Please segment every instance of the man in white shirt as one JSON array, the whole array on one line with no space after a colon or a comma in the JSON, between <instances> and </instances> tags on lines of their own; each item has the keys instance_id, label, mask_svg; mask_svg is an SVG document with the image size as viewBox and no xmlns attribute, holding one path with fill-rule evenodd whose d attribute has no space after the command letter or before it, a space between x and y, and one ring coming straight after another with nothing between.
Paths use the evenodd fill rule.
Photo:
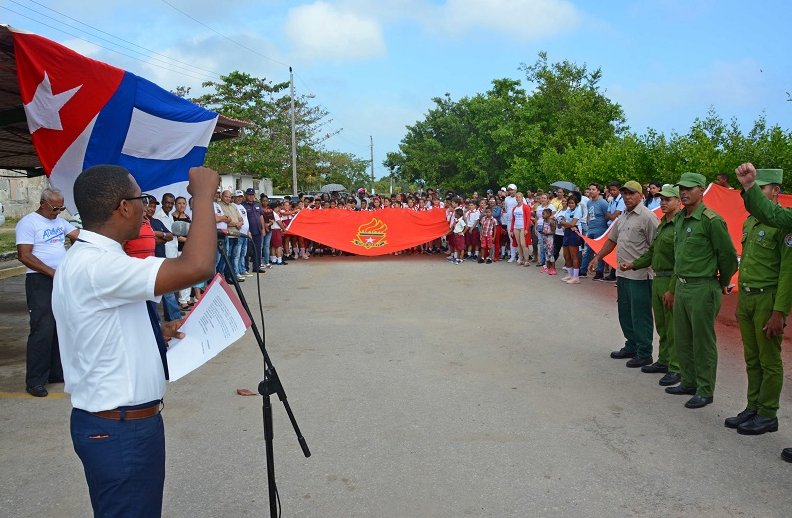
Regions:
<instances>
[{"instance_id":1,"label":"man in white shirt","mask_svg":"<svg viewBox=\"0 0 792 518\"><path fill-rule=\"evenodd\" d=\"M213 275L216 244L215 222L211 202L219 178L214 171L198 167L190 169L188 190L193 198L192 224L182 254L176 258L149 257L142 259L127 256L121 247L124 242L138 237L149 196L143 195L135 180L122 166L100 165L84 170L75 180L73 197L84 226L78 240L66 255L55 273L52 304L60 341L66 392L72 394L71 435L75 451L83 463L94 516L155 517L161 515L165 468L164 426L160 412L167 374L166 341L172 337L183 337L178 331L181 321L173 321L160 328L156 313L148 301L156 301L160 296L197 283Z\"/></svg>"},{"instance_id":2,"label":"man in white shirt","mask_svg":"<svg viewBox=\"0 0 792 518\"><path fill-rule=\"evenodd\" d=\"M165 193L162 197L160 205L154 213L153 218L159 220L167 229L172 235L173 215L173 209L175 205L175 196L171 193ZM165 319L169 321L178 319L182 317L180 305L174 293L163 294L163 303L165 314ZM174 238L164 242L165 258L176 258L178 255L178 240ZM179 300L188 300L190 288L179 294Z\"/></svg>"},{"instance_id":3,"label":"man in white shirt","mask_svg":"<svg viewBox=\"0 0 792 518\"><path fill-rule=\"evenodd\" d=\"M63 379L57 332L51 304L53 276L66 253L65 246L65 236L73 240L79 236L79 230L58 215L64 210L64 197L58 189L47 188L41 193L39 209L25 216L18 222L15 229L18 260L28 267L25 280L26 295L30 318L30 332L27 343L26 358L26 391L35 397L44 397L49 394L44 386L47 383L61 383Z\"/></svg>"},{"instance_id":4,"label":"man in white shirt","mask_svg":"<svg viewBox=\"0 0 792 518\"><path fill-rule=\"evenodd\" d=\"M515 195L518 187L512 183L507 186L507 195L504 199L504 211L506 215L507 229L507 236L512 234L511 222L513 209L517 206L517 201ZM518 248L510 245L510 258L507 262L512 263L517 260L517 256ZM508 243L512 243L510 239Z\"/></svg>"}]
</instances>

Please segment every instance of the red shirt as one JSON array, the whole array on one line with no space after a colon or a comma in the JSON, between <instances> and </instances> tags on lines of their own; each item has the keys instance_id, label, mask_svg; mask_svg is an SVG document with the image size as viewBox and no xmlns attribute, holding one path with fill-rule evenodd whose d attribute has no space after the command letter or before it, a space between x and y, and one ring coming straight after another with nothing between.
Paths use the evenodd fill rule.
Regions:
<instances>
[{"instance_id":1,"label":"red shirt","mask_svg":"<svg viewBox=\"0 0 792 518\"><path fill-rule=\"evenodd\" d=\"M147 217L141 226L140 232L138 238L126 241L123 246L124 251L131 257L144 258L156 255L155 254L155 238L154 231Z\"/></svg>"}]
</instances>

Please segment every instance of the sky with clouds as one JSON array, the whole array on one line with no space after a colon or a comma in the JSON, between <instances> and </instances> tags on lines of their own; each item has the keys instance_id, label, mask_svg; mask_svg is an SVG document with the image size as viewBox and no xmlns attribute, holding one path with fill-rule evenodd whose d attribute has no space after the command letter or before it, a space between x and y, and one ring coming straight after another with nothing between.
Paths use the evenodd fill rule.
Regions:
<instances>
[{"instance_id":1,"label":"sky with clouds","mask_svg":"<svg viewBox=\"0 0 792 518\"><path fill-rule=\"evenodd\" d=\"M332 127L342 131L327 142L329 148L369 158L369 135L374 138L375 176L386 175L382 162L387 152L397 150L406 126L420 120L432 104L431 99L449 92L453 99L486 91L494 78L523 78L519 64L535 62L538 51L547 51L550 61L568 60L603 70L602 85L609 97L623 106L630 129L686 132L696 117L704 117L711 105L724 120L735 118L745 130L764 112L769 123L792 128L792 59L788 56L792 45L792 1L677 0L603 1L539 0L329 0L300 2L273 0L1 0L0 21L48 37L89 56L139 74L170 90L184 84L200 95L202 82L237 69L276 82L289 80L288 66L294 67L296 91L311 94L331 113Z\"/></svg>"}]
</instances>

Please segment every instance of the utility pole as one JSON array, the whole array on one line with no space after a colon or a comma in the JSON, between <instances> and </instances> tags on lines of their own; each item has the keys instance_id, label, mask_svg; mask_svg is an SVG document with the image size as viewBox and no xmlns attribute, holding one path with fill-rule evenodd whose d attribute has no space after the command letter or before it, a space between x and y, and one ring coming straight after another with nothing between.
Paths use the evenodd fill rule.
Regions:
<instances>
[{"instance_id":1,"label":"utility pole","mask_svg":"<svg viewBox=\"0 0 792 518\"><path fill-rule=\"evenodd\" d=\"M371 188L372 186L371 193L375 195L374 181L375 183L374 174L374 165L373 142L373 136L370 136L370 147L371 157L370 161L371 173L371 182L372 180Z\"/></svg>"},{"instance_id":2,"label":"utility pole","mask_svg":"<svg viewBox=\"0 0 792 518\"><path fill-rule=\"evenodd\" d=\"M292 157L292 167L293 193L294 197L298 195L297 180L297 167L296 162L297 158L296 141L295 116L294 82L293 77L292 67L289 67L290 75L291 112L291 131Z\"/></svg>"}]
</instances>

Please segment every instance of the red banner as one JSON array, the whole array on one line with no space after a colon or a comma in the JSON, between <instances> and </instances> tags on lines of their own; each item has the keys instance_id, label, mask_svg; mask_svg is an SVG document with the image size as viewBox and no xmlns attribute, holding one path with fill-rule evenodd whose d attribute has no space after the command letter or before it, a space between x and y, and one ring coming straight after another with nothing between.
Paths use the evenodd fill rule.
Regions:
<instances>
[{"instance_id":1,"label":"red banner","mask_svg":"<svg viewBox=\"0 0 792 518\"><path fill-rule=\"evenodd\" d=\"M730 236L739 256L741 252L742 225L748 216L739 190L725 188L711 183L704 194L703 201L706 206L716 212L725 220ZM608 236L609 231L596 239L583 238L592 248L595 252L599 252ZM792 207L792 195L781 195L778 202L785 207ZM615 250L604 259L611 267L616 267L616 255ZM662 217L662 213L658 207L654 212L658 218Z\"/></svg>"},{"instance_id":2,"label":"red banner","mask_svg":"<svg viewBox=\"0 0 792 518\"><path fill-rule=\"evenodd\" d=\"M389 254L428 242L445 235L449 229L444 209L435 209L424 211L396 208L389 208L373 211L353 211L340 209L302 210L289 225L288 232L336 249L359 255L373 256Z\"/></svg>"}]
</instances>

